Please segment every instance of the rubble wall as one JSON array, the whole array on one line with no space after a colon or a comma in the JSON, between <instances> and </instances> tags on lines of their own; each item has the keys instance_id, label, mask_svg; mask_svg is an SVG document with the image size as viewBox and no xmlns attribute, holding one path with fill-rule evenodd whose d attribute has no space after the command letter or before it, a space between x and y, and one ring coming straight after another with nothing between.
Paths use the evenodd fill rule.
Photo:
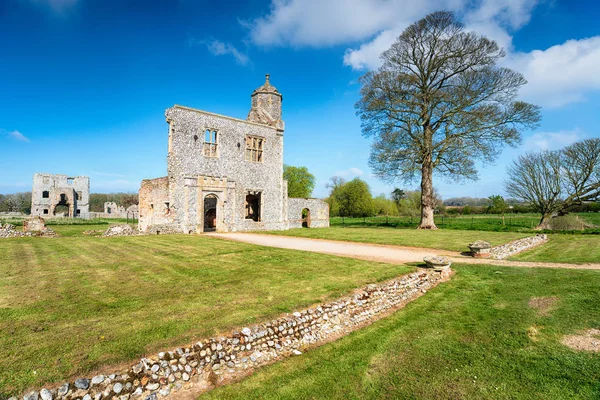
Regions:
<instances>
[{"instance_id":1,"label":"rubble wall","mask_svg":"<svg viewBox=\"0 0 600 400\"><path fill-rule=\"evenodd\" d=\"M430 269L420 269L415 272L381 283L368 285L349 296L324 304L298 311L264 323L241 328L224 335L202 340L190 345L144 358L126 370L116 371L112 374L81 378L54 388L26 394L24 400L50 399L61 400L83 399L134 398L152 400L168 396L173 389L196 385L207 388L213 384L244 375L245 371L293 355L300 355L306 348L325 343L375 321L418 297L449 277L449 271L440 273Z\"/></svg>"},{"instance_id":2,"label":"rubble wall","mask_svg":"<svg viewBox=\"0 0 600 400\"><path fill-rule=\"evenodd\" d=\"M288 198L287 212L289 225L289 228L297 228L306 227L310 228L325 227L329 227L329 205L323 200L311 198ZM303 218L302 212L305 208L309 210L309 218Z\"/></svg>"}]
</instances>

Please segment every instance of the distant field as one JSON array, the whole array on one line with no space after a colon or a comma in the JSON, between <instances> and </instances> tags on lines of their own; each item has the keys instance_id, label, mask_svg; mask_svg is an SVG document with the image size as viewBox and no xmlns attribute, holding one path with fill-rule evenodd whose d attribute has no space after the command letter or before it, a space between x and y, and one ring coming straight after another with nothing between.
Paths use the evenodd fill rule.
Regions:
<instances>
[{"instance_id":1,"label":"distant field","mask_svg":"<svg viewBox=\"0 0 600 400\"><path fill-rule=\"evenodd\" d=\"M420 247L456 251L469 251L467 245L479 239L487 241L494 245L499 245L530 235L526 233L506 232L469 231L443 229L432 231L409 229L399 229L388 227L333 226L329 228L308 229L304 228L294 229L287 231L273 231L268 233L279 235L360 242L403 246Z\"/></svg>"},{"instance_id":2,"label":"distant field","mask_svg":"<svg viewBox=\"0 0 600 400\"><path fill-rule=\"evenodd\" d=\"M302 355L258 370L249 378L207 393L199 399L496 399L600 399L600 355L571 350L560 343L561 336L600 326L600 271L529 269L456 265L457 274L451 281L440 285L393 315L337 341L306 352ZM533 296L550 298L550 308L540 311L527 305Z\"/></svg>"},{"instance_id":3,"label":"distant field","mask_svg":"<svg viewBox=\"0 0 600 400\"><path fill-rule=\"evenodd\" d=\"M504 220L504 225L500 216L491 214L485 214L481 215L477 215L435 216L435 224L440 228L462 230L508 231L520 231L525 232L530 231L537 226L540 220L540 216L536 214L506 214ZM332 217L330 220L331 226L386 226L410 228L416 228L419 222L419 217L389 217L378 217L354 218ZM600 213L576 213L580 218L589 223L598 227L586 231L596 231L600 232Z\"/></svg>"},{"instance_id":4,"label":"distant field","mask_svg":"<svg viewBox=\"0 0 600 400\"><path fill-rule=\"evenodd\" d=\"M104 365L133 360L145 354L190 342L193 338L208 337L233 327L238 327L328 299L336 298L360 286L394 277L412 271L412 267L384 264L331 256L255 246L205 237L181 235L99 238L92 237L18 238L0 240L0 399L19 394L27 388L65 379L75 374L83 374ZM79 235L82 230L108 227L101 225L52 226L64 236Z\"/></svg>"}]
</instances>

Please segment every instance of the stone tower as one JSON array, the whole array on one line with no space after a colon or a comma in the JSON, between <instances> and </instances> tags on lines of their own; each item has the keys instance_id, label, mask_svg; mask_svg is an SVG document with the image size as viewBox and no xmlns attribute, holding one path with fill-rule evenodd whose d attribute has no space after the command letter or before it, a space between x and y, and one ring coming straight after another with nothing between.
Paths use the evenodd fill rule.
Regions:
<instances>
[{"instance_id":1,"label":"stone tower","mask_svg":"<svg viewBox=\"0 0 600 400\"><path fill-rule=\"evenodd\" d=\"M254 91L251 96L251 109L246 120L275 127L280 131L284 131L284 123L281 118L282 106L282 96L275 87L270 84L270 75L266 73L266 79L265 83Z\"/></svg>"}]
</instances>

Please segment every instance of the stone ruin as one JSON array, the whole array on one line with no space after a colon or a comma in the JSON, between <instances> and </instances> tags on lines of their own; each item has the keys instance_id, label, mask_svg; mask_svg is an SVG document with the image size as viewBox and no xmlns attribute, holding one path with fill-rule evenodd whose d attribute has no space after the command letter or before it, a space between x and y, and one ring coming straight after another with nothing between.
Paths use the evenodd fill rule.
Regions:
<instances>
[{"instance_id":1,"label":"stone ruin","mask_svg":"<svg viewBox=\"0 0 600 400\"><path fill-rule=\"evenodd\" d=\"M282 117L282 94L271 84L268 74L265 83L251 93L251 108L246 119L239 119L178 105L168 108L165 113L168 129L167 176L143 181L139 193L139 229L144 232L165 232L196 233L212 231L224 232L270 230L283 230L299 227L329 227L329 208L327 203L318 199L288 198L287 182L283 178L284 124Z\"/></svg>"},{"instance_id":2,"label":"stone ruin","mask_svg":"<svg viewBox=\"0 0 600 400\"><path fill-rule=\"evenodd\" d=\"M119 218L123 219L127 218L132 219L138 219L139 215L138 209L138 205L132 205L126 208L123 206L119 205L115 202L105 202L103 212L90 212L91 218Z\"/></svg>"},{"instance_id":3,"label":"stone ruin","mask_svg":"<svg viewBox=\"0 0 600 400\"><path fill-rule=\"evenodd\" d=\"M90 188L89 177L85 176L70 177L66 175L55 174L35 173L33 179L31 215L43 217L64 217L89 219L89 200Z\"/></svg>"}]
</instances>

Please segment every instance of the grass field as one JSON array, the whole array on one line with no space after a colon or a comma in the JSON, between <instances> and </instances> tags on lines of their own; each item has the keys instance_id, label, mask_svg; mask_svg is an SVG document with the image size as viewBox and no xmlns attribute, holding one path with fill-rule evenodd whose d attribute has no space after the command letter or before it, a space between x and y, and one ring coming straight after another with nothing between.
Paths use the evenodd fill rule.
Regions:
<instances>
[{"instance_id":1,"label":"grass field","mask_svg":"<svg viewBox=\"0 0 600 400\"><path fill-rule=\"evenodd\" d=\"M498 215L491 214L471 215L435 215L435 222L438 227L443 229L466 230L530 232L540 223L540 215L531 213L532 214L506 214L504 218L504 225L502 218ZM378 216L380 217L354 218L331 217L330 222L331 226L384 226L400 228L416 228L419 222L419 217L394 217ZM600 233L600 213L575 213L580 219L588 223L596 226L596 228L589 228L584 231L589 232L593 232Z\"/></svg>"},{"instance_id":2,"label":"grass field","mask_svg":"<svg viewBox=\"0 0 600 400\"><path fill-rule=\"evenodd\" d=\"M201 397L208 399L600 399L600 355L574 351L559 343L562 336L594 327L600 328L600 273L592 271L504 268L481 266L457 266L455 277L391 316L337 341L260 370L246 380L220 388ZM556 304L545 314L528 306L529 300L534 297L556 297Z\"/></svg>"},{"instance_id":3,"label":"grass field","mask_svg":"<svg viewBox=\"0 0 600 400\"><path fill-rule=\"evenodd\" d=\"M274 231L269 233L280 235L325 239L372 243L403 246L421 247L457 251L469 251L467 245L479 239L487 241L494 245L499 245L530 235L526 233L449 230L424 231L412 229L399 229L388 227L343 227L335 226L327 229L293 229L286 231Z\"/></svg>"},{"instance_id":4,"label":"grass field","mask_svg":"<svg viewBox=\"0 0 600 400\"><path fill-rule=\"evenodd\" d=\"M19 394L27 388L65 379L75 374L82 374L101 366L134 359L144 354L187 343L194 338L212 336L221 331L262 320L327 299L336 298L364 284L383 280L406 273L413 268L309 253L267 248L197 236L154 236L105 238L81 237L0 239L0 398L9 394ZM93 226L56 226L60 234L77 234L77 229L93 229Z\"/></svg>"}]
</instances>

